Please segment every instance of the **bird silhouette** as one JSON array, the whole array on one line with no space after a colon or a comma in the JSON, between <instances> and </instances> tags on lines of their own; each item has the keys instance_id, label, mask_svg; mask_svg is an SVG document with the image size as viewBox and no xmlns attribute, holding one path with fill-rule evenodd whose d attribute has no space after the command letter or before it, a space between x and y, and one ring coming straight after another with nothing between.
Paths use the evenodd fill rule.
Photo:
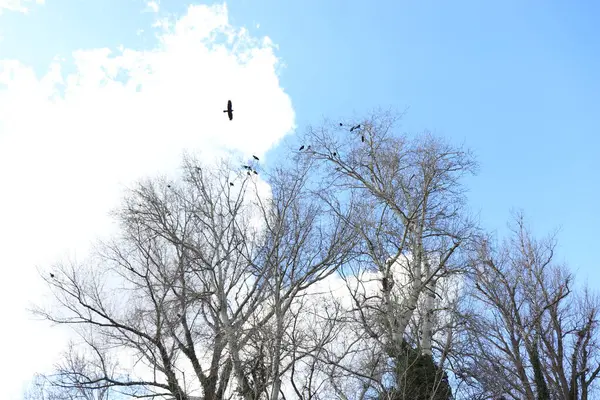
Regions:
<instances>
[{"instance_id":1,"label":"bird silhouette","mask_svg":"<svg viewBox=\"0 0 600 400\"><path fill-rule=\"evenodd\" d=\"M233 113L232 104L231 100L228 100L227 107L227 109L222 112L227 113L229 120L232 120L233 118Z\"/></svg>"},{"instance_id":2,"label":"bird silhouette","mask_svg":"<svg viewBox=\"0 0 600 400\"><path fill-rule=\"evenodd\" d=\"M247 165L245 165L241 166L245 169L250 170L251 168L251 167Z\"/></svg>"},{"instance_id":3,"label":"bird silhouette","mask_svg":"<svg viewBox=\"0 0 600 400\"><path fill-rule=\"evenodd\" d=\"M341 123L339 123L339 126L343 126L343 124Z\"/></svg>"},{"instance_id":4,"label":"bird silhouette","mask_svg":"<svg viewBox=\"0 0 600 400\"><path fill-rule=\"evenodd\" d=\"M50 277L53 278L55 278L55 275L52 273L50 273Z\"/></svg>"},{"instance_id":5,"label":"bird silhouette","mask_svg":"<svg viewBox=\"0 0 600 400\"><path fill-rule=\"evenodd\" d=\"M233 187L234 185L232 182L228 183L231 184L229 185Z\"/></svg>"},{"instance_id":6,"label":"bird silhouette","mask_svg":"<svg viewBox=\"0 0 600 400\"><path fill-rule=\"evenodd\" d=\"M247 175L250 176L251 174L250 170L249 172L248 170Z\"/></svg>"},{"instance_id":7,"label":"bird silhouette","mask_svg":"<svg viewBox=\"0 0 600 400\"><path fill-rule=\"evenodd\" d=\"M353 126L350 130L350 132L352 132L357 129L359 129L361 125L359 124L355 126Z\"/></svg>"},{"instance_id":8,"label":"bird silhouette","mask_svg":"<svg viewBox=\"0 0 600 400\"><path fill-rule=\"evenodd\" d=\"M365 138L363 134L361 137L361 141L364 142L365 140Z\"/></svg>"},{"instance_id":9,"label":"bird silhouette","mask_svg":"<svg viewBox=\"0 0 600 400\"><path fill-rule=\"evenodd\" d=\"M333 155L334 157L338 155L337 154L336 152L333 152Z\"/></svg>"},{"instance_id":10,"label":"bird silhouette","mask_svg":"<svg viewBox=\"0 0 600 400\"><path fill-rule=\"evenodd\" d=\"M255 170L252 172L257 175L258 175L258 172Z\"/></svg>"},{"instance_id":11,"label":"bird silhouette","mask_svg":"<svg viewBox=\"0 0 600 400\"><path fill-rule=\"evenodd\" d=\"M299 151L302 151L303 150L305 146L303 144L299 149Z\"/></svg>"},{"instance_id":12,"label":"bird silhouette","mask_svg":"<svg viewBox=\"0 0 600 400\"><path fill-rule=\"evenodd\" d=\"M257 156L253 155L253 158L258 161L259 159Z\"/></svg>"}]
</instances>

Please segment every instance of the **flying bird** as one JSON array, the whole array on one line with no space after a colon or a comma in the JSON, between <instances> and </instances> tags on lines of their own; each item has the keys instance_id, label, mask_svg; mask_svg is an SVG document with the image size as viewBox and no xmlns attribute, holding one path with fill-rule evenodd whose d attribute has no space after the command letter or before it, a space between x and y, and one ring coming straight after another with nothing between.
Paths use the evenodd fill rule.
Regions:
<instances>
[{"instance_id":1,"label":"flying bird","mask_svg":"<svg viewBox=\"0 0 600 400\"><path fill-rule=\"evenodd\" d=\"M257 156L253 155L253 158L258 161L259 159Z\"/></svg>"},{"instance_id":2,"label":"flying bird","mask_svg":"<svg viewBox=\"0 0 600 400\"><path fill-rule=\"evenodd\" d=\"M233 113L232 104L231 100L228 100L227 107L227 109L222 112L227 113L229 120L232 120L233 118Z\"/></svg>"},{"instance_id":3,"label":"flying bird","mask_svg":"<svg viewBox=\"0 0 600 400\"><path fill-rule=\"evenodd\" d=\"M359 124L355 126L353 126L350 130L350 132L352 132L357 129L359 129L361 125Z\"/></svg>"},{"instance_id":4,"label":"flying bird","mask_svg":"<svg viewBox=\"0 0 600 400\"><path fill-rule=\"evenodd\" d=\"M299 149L299 151L302 151L303 150L305 146L303 144Z\"/></svg>"}]
</instances>

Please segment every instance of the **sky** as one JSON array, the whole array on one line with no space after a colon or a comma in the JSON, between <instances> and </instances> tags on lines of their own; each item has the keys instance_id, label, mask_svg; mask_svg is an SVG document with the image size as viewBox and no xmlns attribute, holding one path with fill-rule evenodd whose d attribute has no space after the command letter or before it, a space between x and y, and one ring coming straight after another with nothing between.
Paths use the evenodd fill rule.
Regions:
<instances>
[{"instance_id":1,"label":"sky","mask_svg":"<svg viewBox=\"0 0 600 400\"><path fill-rule=\"evenodd\" d=\"M23 383L36 371L48 367L61 349L65 335L33 320L25 307L43 298L43 285L36 271L66 257L84 258L90 242L114 229L107 212L119 202L124 188L140 177L176 173L183 149L214 157L231 148L245 158L255 154L268 164L281 157L281 140L325 118L359 117L378 107L409 108L400 129L413 134L426 129L473 150L480 164L480 174L467 180L471 208L485 228L504 234L511 208L522 209L538 236L559 228L557 260L566 262L590 286L599 287L600 273L594 251L600 217L595 208L600 189L595 159L600 159L600 28L596 23L600 8L597 2L487 1L383 1L374 3L350 0L315 1L237 0L218 2L115 0L82 3L72 0L0 0L0 250L4 264L0 305L4 321L0 352L13 363L0 363L0 386L16 399ZM230 123L221 111L230 97L234 102L235 118Z\"/></svg>"}]
</instances>

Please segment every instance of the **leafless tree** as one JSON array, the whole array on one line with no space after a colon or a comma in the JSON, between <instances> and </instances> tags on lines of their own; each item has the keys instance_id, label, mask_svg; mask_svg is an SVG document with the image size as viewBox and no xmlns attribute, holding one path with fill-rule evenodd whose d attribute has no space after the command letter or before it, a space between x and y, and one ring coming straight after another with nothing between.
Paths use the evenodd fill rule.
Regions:
<instances>
[{"instance_id":1,"label":"leafless tree","mask_svg":"<svg viewBox=\"0 0 600 400\"><path fill-rule=\"evenodd\" d=\"M57 367L56 373L48 375L36 374L24 394L24 400L108 400L109 398L115 400L124 398L116 392L111 392L110 388L103 388L99 390L94 390L74 384L68 379L73 376L73 372L77 373L81 376L91 377L94 372L92 370L77 353L74 346L72 342L64 353L64 357L61 363ZM61 374L66 370L72 373L65 375Z\"/></svg>"},{"instance_id":2,"label":"leafless tree","mask_svg":"<svg viewBox=\"0 0 600 400\"><path fill-rule=\"evenodd\" d=\"M283 376L293 369L298 361L319 350L327 339L327 329L320 334L309 338L306 333L311 331L310 327L302 326L303 298L307 296L306 291L314 284L326 278L347 262L355 243L355 235L351 226L345 222L346 215L339 216L331 213L312 195L309 176L311 169L310 163L300 162L291 167L277 168L267 176L274 196L266 201L259 199L258 206L265 222L264 241L258 260L263 271L268 271L268 300L263 304L271 323L259 322L250 325L258 328L252 333L258 335L254 342L258 352L255 356L257 364L249 366L253 372L267 370L259 380L263 383L254 389L254 398L259 398L262 391L274 400L279 399ZM268 358L264 354L267 348Z\"/></svg>"},{"instance_id":3,"label":"leafless tree","mask_svg":"<svg viewBox=\"0 0 600 400\"><path fill-rule=\"evenodd\" d=\"M327 177L319 194L339 215L350 206L353 210L348 221L360 236L361 243L356 249L357 259L343 269L354 305L352 312L365 337L356 338L356 346L363 346L366 338L378 347L378 355L385 354L377 363L369 356L372 373L366 374L365 365L357 364L353 372L366 388L358 398L368 398L373 389L379 393L389 371L389 357L399 362L409 344L418 349L417 353L427 358L433 356L434 322L437 305L435 299L439 282L462 270L461 252L474 232L474 225L467 217L462 177L475 171L476 165L470 153L447 143L429 134L412 137L392 133L397 119L392 113L379 112L369 119L360 123L360 128L350 131L345 126L355 126L359 124L336 124L331 128L310 129L303 140L311 145L311 150L303 153L304 157L316 160L321 170ZM409 336L409 326L414 318L418 318L420 334ZM420 319L416 312L420 303L423 311ZM376 290L372 290L375 279L380 280Z\"/></svg>"},{"instance_id":4,"label":"leafless tree","mask_svg":"<svg viewBox=\"0 0 600 400\"><path fill-rule=\"evenodd\" d=\"M473 261L474 272L471 276L473 304L474 309L467 318L470 349L463 348L462 374L480 398L494 399L503 396L508 399L551 399L572 400L589 399L600 370L600 354L598 346L598 299L585 289L576 293L572 276L563 265L554 262L555 236L537 241L526 227L522 213L516 213L511 236L497 250L487 241L481 243L478 254Z\"/></svg>"},{"instance_id":5,"label":"leafless tree","mask_svg":"<svg viewBox=\"0 0 600 400\"><path fill-rule=\"evenodd\" d=\"M34 312L53 322L73 326L83 340L84 360L91 370L87 375L68 367L59 370L64 385L98 391L113 387L132 397L195 399L200 393L203 399L223 399L231 396L233 387L245 399L278 398L282 378L302 355L290 326L299 316L292 305L310 286L331 274L347 260L354 232L341 216L330 213L307 195L306 177L309 165L305 163L278 170L271 174L272 195L263 192L254 175L238 171L225 161L215 168L201 165L189 156L184 161L182 182L168 182L164 179L146 180L130 192L115 215L121 223L122 236L101 245L90 262L80 265L58 265L47 279L60 306L56 309L37 307Z\"/></svg>"}]
</instances>

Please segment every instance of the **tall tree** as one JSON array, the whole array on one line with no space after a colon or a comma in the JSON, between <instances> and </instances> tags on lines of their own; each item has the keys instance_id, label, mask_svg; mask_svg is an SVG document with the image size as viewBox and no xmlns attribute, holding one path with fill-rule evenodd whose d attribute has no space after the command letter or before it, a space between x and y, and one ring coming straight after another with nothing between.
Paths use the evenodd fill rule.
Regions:
<instances>
[{"instance_id":1,"label":"tall tree","mask_svg":"<svg viewBox=\"0 0 600 400\"><path fill-rule=\"evenodd\" d=\"M518 212L514 218L511 237L496 249L488 239L481 243L478 254L473 260L474 271L470 276L472 284L473 310L468 319L468 334L471 344L470 349L464 349L462 371L464 377L477 387L480 396L491 398L502 396L513 399L565 399L572 400L587 399L600 371L600 355L598 345L598 299L586 289L575 291L572 276L563 265L557 264L554 259L556 241L552 236L542 240L535 239L527 227L522 214Z\"/></svg>"},{"instance_id":2,"label":"tall tree","mask_svg":"<svg viewBox=\"0 0 600 400\"><path fill-rule=\"evenodd\" d=\"M296 297L312 285L332 273L345 262L353 243L353 232L343 218L328 213L304 193L307 165L297 165L286 171L280 170L273 175L271 197L253 181L254 176L237 171L226 161L215 167L204 166L189 157L184 160L181 182L168 182L164 179L146 180L130 192L116 215L121 223L122 235L99 247L92 263L81 265L59 265L53 271L53 277L45 278L52 288L60 306L57 310L38 307L34 312L54 322L75 327L82 338L85 360L92 370L89 374L81 374L71 368L62 368L58 378L72 387L100 390L115 388L133 397L169 396L178 400L188 400L201 393L203 399L224 399L235 388L244 399L277 398L282 376L294 362L294 342L284 335L294 317L292 306ZM136 368L108 364L113 359L119 360L125 353L134 358Z\"/></svg>"},{"instance_id":3,"label":"tall tree","mask_svg":"<svg viewBox=\"0 0 600 400\"><path fill-rule=\"evenodd\" d=\"M361 363L361 372L355 369L355 376L363 380L365 385L381 392L381 386L390 372L387 366L389 357L395 361L396 366L401 365L408 348L412 346L420 356L431 359L433 355L433 328L437 305L435 299L439 283L461 270L461 250L468 242L474 231L474 226L467 216L461 177L475 172L476 165L469 152L453 146L427 133L416 137L394 134L393 130L398 119L394 114L375 113L370 119L360 122L359 129L348 130L344 126L355 126L359 124L336 124L330 128L309 129L303 141L311 144L312 150L304 153L305 157L315 160L327 177L320 195L340 216L347 205L353 208L349 221L359 235L361 243L356 249L357 261L345 267L343 272L351 283L348 287L354 304L353 313L364 334L380 348L387 357L380 357L370 375ZM420 333L409 331L411 320L419 320ZM367 288L375 276L381 281L376 291ZM419 319L416 311L420 302L423 310ZM397 375L394 379L398 386L403 378ZM443 374L439 373L436 378L438 385Z\"/></svg>"}]
</instances>

